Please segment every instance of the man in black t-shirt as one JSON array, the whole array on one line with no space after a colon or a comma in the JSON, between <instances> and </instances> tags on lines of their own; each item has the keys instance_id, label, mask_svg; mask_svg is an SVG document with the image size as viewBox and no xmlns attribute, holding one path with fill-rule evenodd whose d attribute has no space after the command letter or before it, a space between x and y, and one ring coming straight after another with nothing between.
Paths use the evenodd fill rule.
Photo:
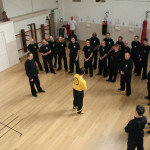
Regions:
<instances>
[{"instance_id":1,"label":"man in black t-shirt","mask_svg":"<svg viewBox=\"0 0 150 150\"><path fill-rule=\"evenodd\" d=\"M38 54L39 48L37 44L38 43L35 43L33 38L30 39L30 44L28 46L28 51L29 51L33 54L33 58L35 62L37 62L38 65L40 70L43 71L43 69L41 63L40 63Z\"/></svg>"},{"instance_id":2,"label":"man in black t-shirt","mask_svg":"<svg viewBox=\"0 0 150 150\"><path fill-rule=\"evenodd\" d=\"M70 72L68 73L73 73L74 71L74 63L76 66L76 73L79 74L79 56L80 46L78 42L76 42L74 37L71 37L71 42L70 42L68 47L69 51L70 65Z\"/></svg>"},{"instance_id":3,"label":"man in black t-shirt","mask_svg":"<svg viewBox=\"0 0 150 150\"><path fill-rule=\"evenodd\" d=\"M136 117L135 115L134 119L130 120L126 127L125 128L125 132L128 133L128 137L127 150L135 150L137 147L137 150L144 150L143 143L144 133L144 129L147 122L147 118L144 116L143 115L145 111L145 110L144 106L140 105L137 105L136 108Z\"/></svg>"},{"instance_id":4,"label":"man in black t-shirt","mask_svg":"<svg viewBox=\"0 0 150 150\"><path fill-rule=\"evenodd\" d=\"M42 56L45 69L45 72L48 73L49 71L47 63L49 64L50 69L51 73L52 73L56 74L53 68L52 59L53 55L52 57L52 52L48 44L46 44L46 40L43 40L42 42L42 46L41 46L39 51Z\"/></svg>"},{"instance_id":5,"label":"man in black t-shirt","mask_svg":"<svg viewBox=\"0 0 150 150\"><path fill-rule=\"evenodd\" d=\"M25 67L26 73L29 79L30 86L32 95L35 97L37 97L37 92L34 85L36 85L38 92L46 93L45 92L42 88L41 89L39 77L39 73L35 63L33 59L33 54L30 52L28 52L27 57L27 59L25 63Z\"/></svg>"},{"instance_id":6,"label":"man in black t-shirt","mask_svg":"<svg viewBox=\"0 0 150 150\"><path fill-rule=\"evenodd\" d=\"M111 54L111 62L109 74L109 79L106 81L112 82L116 82L116 80L118 73L119 66L121 61L122 57L121 51L119 49L119 45L117 44L115 44L114 49Z\"/></svg>"},{"instance_id":7,"label":"man in black t-shirt","mask_svg":"<svg viewBox=\"0 0 150 150\"><path fill-rule=\"evenodd\" d=\"M102 72L103 70L103 74L104 78L107 77L108 72L107 61L107 56L108 52L107 48L105 44L105 43L104 39L101 43L101 46L99 48L99 71L97 75L102 75Z\"/></svg>"},{"instance_id":8,"label":"man in black t-shirt","mask_svg":"<svg viewBox=\"0 0 150 150\"><path fill-rule=\"evenodd\" d=\"M132 41L131 46L132 46L131 53L131 59L132 59L134 63L134 68L135 66L134 71L135 75L136 73L136 76L140 76L139 70L140 72L139 67L139 53L141 49L141 45L139 41L137 40L139 40L139 36L137 34L134 38L134 41Z\"/></svg>"},{"instance_id":9,"label":"man in black t-shirt","mask_svg":"<svg viewBox=\"0 0 150 150\"><path fill-rule=\"evenodd\" d=\"M98 52L98 48L100 44L100 41L98 37L97 39L97 34L95 31L90 39L90 44L93 48L94 52L93 53L94 62L93 67L96 71L97 66L97 62Z\"/></svg>"},{"instance_id":10,"label":"man in black t-shirt","mask_svg":"<svg viewBox=\"0 0 150 150\"><path fill-rule=\"evenodd\" d=\"M51 51L52 49L52 54L53 58L55 58L54 66L56 69L57 65L57 43L54 39L53 36L50 36L50 40L48 41Z\"/></svg>"},{"instance_id":11,"label":"man in black t-shirt","mask_svg":"<svg viewBox=\"0 0 150 150\"><path fill-rule=\"evenodd\" d=\"M147 75L147 72L148 58L150 50L150 46L148 44L148 40L146 37L143 42L143 46L142 44L141 49L139 53L140 54L140 58L139 61L140 59L139 71L139 75L141 75L141 72L143 68L143 70L142 80L145 80Z\"/></svg>"},{"instance_id":12,"label":"man in black t-shirt","mask_svg":"<svg viewBox=\"0 0 150 150\"><path fill-rule=\"evenodd\" d=\"M84 53L84 67L86 70L86 75L88 72L88 67L90 70L90 77L93 77L93 68L92 64L93 58L93 48L94 47L90 46L90 39L87 39L86 42L86 47L85 45L83 49Z\"/></svg>"},{"instance_id":13,"label":"man in black t-shirt","mask_svg":"<svg viewBox=\"0 0 150 150\"><path fill-rule=\"evenodd\" d=\"M104 38L105 44L106 42L106 46L108 49L108 69L110 69L111 61L111 53L113 49L114 43L113 39L110 38L110 33L108 32L107 31L106 38Z\"/></svg>"},{"instance_id":14,"label":"man in black t-shirt","mask_svg":"<svg viewBox=\"0 0 150 150\"><path fill-rule=\"evenodd\" d=\"M123 37L121 36L119 36L118 39L119 40L115 43L119 45L119 50L122 51L124 47Z\"/></svg>"},{"instance_id":15,"label":"man in black t-shirt","mask_svg":"<svg viewBox=\"0 0 150 150\"><path fill-rule=\"evenodd\" d=\"M123 59L126 52L130 53L131 51L129 46L128 45L128 41L125 41L124 44L124 46L121 52L122 52L122 55Z\"/></svg>"}]
</instances>

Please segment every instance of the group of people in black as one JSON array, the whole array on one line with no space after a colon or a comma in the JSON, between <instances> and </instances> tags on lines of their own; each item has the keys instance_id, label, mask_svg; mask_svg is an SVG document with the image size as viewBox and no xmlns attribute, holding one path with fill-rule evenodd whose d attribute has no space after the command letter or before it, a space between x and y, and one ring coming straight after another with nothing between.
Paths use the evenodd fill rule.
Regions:
<instances>
[{"instance_id":1,"label":"group of people in black","mask_svg":"<svg viewBox=\"0 0 150 150\"><path fill-rule=\"evenodd\" d=\"M135 76L140 76L143 69L142 80L147 80L148 96L144 97L150 101L150 70L147 75L148 58L150 50L148 43L148 39L144 38L143 45L140 44L138 35L135 36L130 48L127 41L123 42L123 37L121 36L118 37L118 40L115 44L108 31L105 38L100 42L99 38L98 38L96 33L94 32L91 38L86 40L86 44L83 48L84 56L84 62L85 74L88 74L88 70L90 73L90 77L93 77L93 69L98 71L97 75L103 75L104 78L109 77L106 81L114 83L116 80L119 71L121 76L120 81L120 85L121 87L117 90L124 91L126 90L126 96L131 96L131 79L132 75L133 65L134 63L134 72ZM36 66L35 61L38 64L39 70L43 71L43 68L40 62L38 52L42 55L42 58L46 74L47 73L51 73L56 74L54 67L57 67L56 71L62 70L62 59L63 59L65 71L69 73L74 73L74 65L76 65L76 73L79 74L80 67L79 60L80 44L76 41L74 37L72 37L68 47L69 53L69 67L70 71L68 72L67 58L66 53L66 49L67 45L64 39L60 35L56 42L51 35L49 41L43 40L40 49L33 39L30 40L30 44L28 46L29 51L27 55L28 58L25 64L26 73L29 78L31 89L32 95L37 98L37 92L34 85L36 85L38 92L42 93L46 92L40 86L39 76L39 72ZM128 150L134 150L136 146L139 150L143 150L143 140L144 134L143 130L147 122L146 118L143 115L145 111L144 107L139 104L136 108L136 117L128 123L126 127L125 126L125 131L129 134L128 139ZM150 134L150 131L146 132ZM57 65L57 60L58 62L58 68Z\"/></svg>"}]
</instances>

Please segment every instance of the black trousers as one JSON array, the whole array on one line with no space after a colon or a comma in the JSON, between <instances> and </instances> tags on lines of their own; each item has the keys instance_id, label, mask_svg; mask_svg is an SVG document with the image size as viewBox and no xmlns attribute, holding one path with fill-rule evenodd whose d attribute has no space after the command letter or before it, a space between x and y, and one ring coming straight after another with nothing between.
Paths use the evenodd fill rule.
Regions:
<instances>
[{"instance_id":1,"label":"black trousers","mask_svg":"<svg viewBox=\"0 0 150 150\"><path fill-rule=\"evenodd\" d=\"M74 63L76 66L76 73L79 74L79 57L77 61L76 62L76 58L74 58L70 57L70 72L74 72Z\"/></svg>"},{"instance_id":2,"label":"black trousers","mask_svg":"<svg viewBox=\"0 0 150 150\"><path fill-rule=\"evenodd\" d=\"M80 113L82 112L83 105L84 91L78 91L74 89L73 90L73 96L74 98L73 103L74 107L78 107L77 112Z\"/></svg>"},{"instance_id":3,"label":"black trousers","mask_svg":"<svg viewBox=\"0 0 150 150\"><path fill-rule=\"evenodd\" d=\"M144 150L143 143L143 139L139 140L141 141L136 141L128 140L127 146L127 150L135 150L137 147L137 150Z\"/></svg>"},{"instance_id":4,"label":"black trousers","mask_svg":"<svg viewBox=\"0 0 150 150\"><path fill-rule=\"evenodd\" d=\"M144 60L140 62L139 65L139 73L138 73L140 76L143 68L143 73L142 78L146 79L147 73L147 67L148 61L146 60Z\"/></svg>"},{"instance_id":5,"label":"black trousers","mask_svg":"<svg viewBox=\"0 0 150 150\"><path fill-rule=\"evenodd\" d=\"M111 54L108 54L108 58L107 56L108 60L108 69L110 69L111 63Z\"/></svg>"},{"instance_id":6,"label":"black trousers","mask_svg":"<svg viewBox=\"0 0 150 150\"><path fill-rule=\"evenodd\" d=\"M148 97L150 101L150 82L147 83L148 96Z\"/></svg>"},{"instance_id":7,"label":"black trousers","mask_svg":"<svg viewBox=\"0 0 150 150\"><path fill-rule=\"evenodd\" d=\"M39 70L43 70L42 66L39 60L39 57L38 56L34 56L33 58L35 62L37 62L39 69Z\"/></svg>"},{"instance_id":8,"label":"black trousers","mask_svg":"<svg viewBox=\"0 0 150 150\"><path fill-rule=\"evenodd\" d=\"M118 64L111 64L109 74L109 80L112 80L112 77L115 81L116 79L118 74L118 70L119 68Z\"/></svg>"},{"instance_id":9,"label":"black trousers","mask_svg":"<svg viewBox=\"0 0 150 150\"><path fill-rule=\"evenodd\" d=\"M55 53L53 53L53 59L55 59L54 64L55 68L57 65L57 58L58 60L57 52Z\"/></svg>"},{"instance_id":10,"label":"black trousers","mask_svg":"<svg viewBox=\"0 0 150 150\"><path fill-rule=\"evenodd\" d=\"M62 58L64 62L64 66L65 70L68 70L67 62L66 53L61 53L63 54L58 54L58 57L59 69L62 69Z\"/></svg>"},{"instance_id":11,"label":"black trousers","mask_svg":"<svg viewBox=\"0 0 150 150\"><path fill-rule=\"evenodd\" d=\"M126 94L131 94L131 75L121 75L121 82L120 80L121 85L121 89L124 90L125 90L125 84L126 86Z\"/></svg>"},{"instance_id":12,"label":"black trousers","mask_svg":"<svg viewBox=\"0 0 150 150\"><path fill-rule=\"evenodd\" d=\"M45 58L43 58L43 60L45 71L47 74L49 72L48 65L49 63L50 72L53 73L54 71L54 70L52 62L52 56Z\"/></svg>"},{"instance_id":13,"label":"black trousers","mask_svg":"<svg viewBox=\"0 0 150 150\"><path fill-rule=\"evenodd\" d=\"M139 68L140 64L138 57L136 57L132 58L132 59L134 63L134 73L137 73L139 75L140 74L139 70L140 72Z\"/></svg>"},{"instance_id":14,"label":"black trousers","mask_svg":"<svg viewBox=\"0 0 150 150\"><path fill-rule=\"evenodd\" d=\"M40 85L40 82L38 76L33 76L32 79L33 77L33 82L29 81L31 89L31 91L32 95L36 95L37 91L36 92L35 86L36 84L37 89L39 92L43 90L42 89Z\"/></svg>"},{"instance_id":15,"label":"black trousers","mask_svg":"<svg viewBox=\"0 0 150 150\"><path fill-rule=\"evenodd\" d=\"M92 59L90 59L90 60L86 62L85 60L84 63L84 67L86 70L86 75L88 72L88 67L90 71L90 75L93 75L93 70Z\"/></svg>"},{"instance_id":16,"label":"black trousers","mask_svg":"<svg viewBox=\"0 0 150 150\"><path fill-rule=\"evenodd\" d=\"M97 67L97 60L98 54L98 50L96 49L93 53L93 59L94 57L93 62L94 60L93 64L93 68L96 69Z\"/></svg>"},{"instance_id":17,"label":"black trousers","mask_svg":"<svg viewBox=\"0 0 150 150\"><path fill-rule=\"evenodd\" d=\"M99 59L99 74L102 74L103 71L103 76L106 77L107 77L108 73L107 60L108 59L103 59L101 62Z\"/></svg>"}]
</instances>

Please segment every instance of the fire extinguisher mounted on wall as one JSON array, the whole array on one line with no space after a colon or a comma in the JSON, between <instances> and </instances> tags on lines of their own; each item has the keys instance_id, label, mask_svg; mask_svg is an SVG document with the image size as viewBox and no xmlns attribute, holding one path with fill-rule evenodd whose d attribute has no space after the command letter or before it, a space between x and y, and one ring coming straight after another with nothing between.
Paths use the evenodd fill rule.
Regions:
<instances>
[{"instance_id":1,"label":"fire extinguisher mounted on wall","mask_svg":"<svg viewBox=\"0 0 150 150\"><path fill-rule=\"evenodd\" d=\"M147 28L148 20L147 22L148 16L148 15L150 12L150 11L146 11L146 17L144 21L143 22L143 26L141 38L141 43L143 46L143 42L144 38L148 37L147 36Z\"/></svg>"},{"instance_id":2,"label":"fire extinguisher mounted on wall","mask_svg":"<svg viewBox=\"0 0 150 150\"><path fill-rule=\"evenodd\" d=\"M106 35L107 31L108 21L107 23L108 13L110 12L106 11L108 12L105 12L105 16L102 24L102 35Z\"/></svg>"}]
</instances>

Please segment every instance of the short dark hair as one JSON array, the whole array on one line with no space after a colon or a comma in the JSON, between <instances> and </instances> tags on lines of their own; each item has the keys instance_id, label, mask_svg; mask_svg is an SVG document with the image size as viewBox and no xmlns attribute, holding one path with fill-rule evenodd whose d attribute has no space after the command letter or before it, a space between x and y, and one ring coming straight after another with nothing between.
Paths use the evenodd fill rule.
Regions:
<instances>
[{"instance_id":1,"label":"short dark hair","mask_svg":"<svg viewBox=\"0 0 150 150\"><path fill-rule=\"evenodd\" d=\"M134 36L139 39L139 36L137 35Z\"/></svg>"},{"instance_id":2,"label":"short dark hair","mask_svg":"<svg viewBox=\"0 0 150 150\"><path fill-rule=\"evenodd\" d=\"M109 34L110 36L110 32L107 32L106 35Z\"/></svg>"},{"instance_id":3,"label":"short dark hair","mask_svg":"<svg viewBox=\"0 0 150 150\"><path fill-rule=\"evenodd\" d=\"M144 41L148 42L148 39L147 38L144 38L143 42Z\"/></svg>"},{"instance_id":4,"label":"short dark hair","mask_svg":"<svg viewBox=\"0 0 150 150\"><path fill-rule=\"evenodd\" d=\"M119 48L119 44L115 44L114 46Z\"/></svg>"},{"instance_id":5,"label":"short dark hair","mask_svg":"<svg viewBox=\"0 0 150 150\"><path fill-rule=\"evenodd\" d=\"M80 67L79 74L82 75L86 72L86 70L83 66L81 69Z\"/></svg>"},{"instance_id":6,"label":"short dark hair","mask_svg":"<svg viewBox=\"0 0 150 150\"><path fill-rule=\"evenodd\" d=\"M119 36L118 38L121 38L123 41L123 36Z\"/></svg>"},{"instance_id":7,"label":"short dark hair","mask_svg":"<svg viewBox=\"0 0 150 150\"><path fill-rule=\"evenodd\" d=\"M71 39L75 39L75 37L73 36L71 36Z\"/></svg>"},{"instance_id":8,"label":"short dark hair","mask_svg":"<svg viewBox=\"0 0 150 150\"><path fill-rule=\"evenodd\" d=\"M143 115L145 111L145 107L141 105L137 105L136 108L136 110L139 116L142 116Z\"/></svg>"},{"instance_id":9,"label":"short dark hair","mask_svg":"<svg viewBox=\"0 0 150 150\"><path fill-rule=\"evenodd\" d=\"M90 42L90 39L87 39L85 40Z\"/></svg>"},{"instance_id":10,"label":"short dark hair","mask_svg":"<svg viewBox=\"0 0 150 150\"><path fill-rule=\"evenodd\" d=\"M27 53L27 57L31 56L29 55L33 53L29 52Z\"/></svg>"}]
</instances>

